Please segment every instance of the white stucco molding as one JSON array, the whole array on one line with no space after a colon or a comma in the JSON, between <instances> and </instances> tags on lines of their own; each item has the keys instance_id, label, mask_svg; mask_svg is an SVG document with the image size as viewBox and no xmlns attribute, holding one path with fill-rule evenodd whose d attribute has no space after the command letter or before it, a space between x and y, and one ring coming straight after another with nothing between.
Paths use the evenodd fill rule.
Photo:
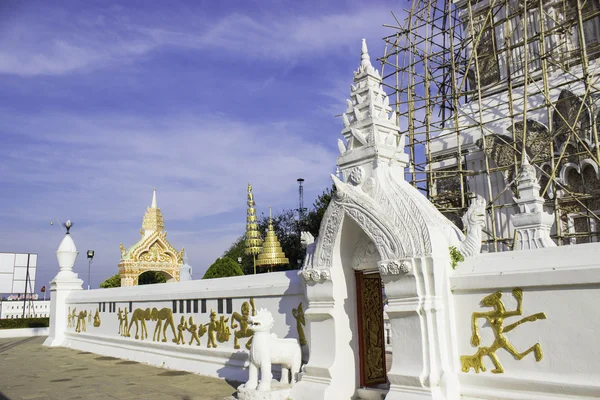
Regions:
<instances>
[{"instance_id":1,"label":"white stucco molding","mask_svg":"<svg viewBox=\"0 0 600 400\"><path fill-rule=\"evenodd\" d=\"M411 260L385 260L378 263L378 267L379 271L382 276L389 275L398 275L407 274L412 272L412 264Z\"/></svg>"},{"instance_id":2,"label":"white stucco molding","mask_svg":"<svg viewBox=\"0 0 600 400\"><path fill-rule=\"evenodd\" d=\"M326 281L331 279L331 275L329 269L321 268L322 269L312 268L310 269L300 271L300 274L304 279L307 283L311 281L318 283Z\"/></svg>"}]
</instances>

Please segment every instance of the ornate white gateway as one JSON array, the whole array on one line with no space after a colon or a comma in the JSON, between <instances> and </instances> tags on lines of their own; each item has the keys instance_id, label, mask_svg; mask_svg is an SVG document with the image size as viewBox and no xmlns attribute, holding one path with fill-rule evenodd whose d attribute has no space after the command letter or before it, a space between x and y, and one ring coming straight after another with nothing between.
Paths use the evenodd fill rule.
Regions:
<instances>
[{"instance_id":1,"label":"ornate white gateway","mask_svg":"<svg viewBox=\"0 0 600 400\"><path fill-rule=\"evenodd\" d=\"M291 397L295 400L375 398L366 386L387 394L385 399L441 398L458 398L457 368L453 362L457 351L451 339L455 327L451 317L452 304L448 276L452 268L450 248L454 247L464 256L476 255L480 252L482 222L485 218L485 203L481 198L474 201L465 219L468 228L466 237L421 194L404 180L404 169L408 163L408 155L404 153L405 138L401 135L378 73L371 64L366 44L363 38L361 64L355 75L347 110L343 115L343 140L338 140L340 155L337 162L343 174L341 179L332 175L336 188L336 193L324 216L316 242L305 235L302 240L308 245L305 264L301 273L305 280L309 306L305 313L307 327L312 339L309 344L309 361L304 367L301 379L293 388ZM377 386L377 382L386 382L383 334L376 318L365 318L365 305L381 294L381 280L388 300L386 309L392 328L393 362L387 376L389 387Z\"/></svg>"}]
</instances>

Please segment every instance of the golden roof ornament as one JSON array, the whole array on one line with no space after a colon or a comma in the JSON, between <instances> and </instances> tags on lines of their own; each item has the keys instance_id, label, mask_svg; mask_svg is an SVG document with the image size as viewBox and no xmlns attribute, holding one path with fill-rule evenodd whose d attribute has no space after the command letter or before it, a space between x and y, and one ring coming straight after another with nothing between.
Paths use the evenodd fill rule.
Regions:
<instances>
[{"instance_id":1,"label":"golden roof ornament","mask_svg":"<svg viewBox=\"0 0 600 400\"><path fill-rule=\"evenodd\" d=\"M245 255L256 255L260 253L262 249L262 242L261 234L258 227L254 200L252 191L252 187L250 183L248 183L248 187L247 204L248 204L246 229L245 240Z\"/></svg>"},{"instance_id":2,"label":"golden roof ornament","mask_svg":"<svg viewBox=\"0 0 600 400\"><path fill-rule=\"evenodd\" d=\"M274 230L272 218L271 207L270 208L270 212L268 230L267 230L263 244L263 252L259 254L255 264L258 266L270 267L280 265L289 264L289 261L282 249Z\"/></svg>"},{"instance_id":3,"label":"golden roof ornament","mask_svg":"<svg viewBox=\"0 0 600 400\"><path fill-rule=\"evenodd\" d=\"M152 203L150 207L148 207L143 219L142 228L144 230L144 234L151 233L155 231L164 231L164 220L160 208L157 208L156 197L156 188L154 188Z\"/></svg>"}]
</instances>

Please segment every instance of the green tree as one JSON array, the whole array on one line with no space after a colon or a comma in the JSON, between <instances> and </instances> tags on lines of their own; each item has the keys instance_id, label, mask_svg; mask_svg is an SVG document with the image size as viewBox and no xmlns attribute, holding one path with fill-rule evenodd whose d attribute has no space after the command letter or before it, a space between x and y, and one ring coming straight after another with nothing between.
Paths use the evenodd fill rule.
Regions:
<instances>
[{"instance_id":1,"label":"green tree","mask_svg":"<svg viewBox=\"0 0 600 400\"><path fill-rule=\"evenodd\" d=\"M167 279L164 273L157 271L147 271L139 275L138 280L138 285L143 285L161 283L166 283Z\"/></svg>"},{"instance_id":2,"label":"green tree","mask_svg":"<svg viewBox=\"0 0 600 400\"><path fill-rule=\"evenodd\" d=\"M237 239L227 251L223 254L222 258L229 258L236 261L241 257L242 261L241 264L241 268L244 274L253 274L254 268L253 255L245 255L245 236L242 236Z\"/></svg>"},{"instance_id":3,"label":"green tree","mask_svg":"<svg viewBox=\"0 0 600 400\"><path fill-rule=\"evenodd\" d=\"M120 274L118 273L108 278L102 282L100 284L100 288L107 288L120 287L121 283Z\"/></svg>"},{"instance_id":4,"label":"green tree","mask_svg":"<svg viewBox=\"0 0 600 400\"><path fill-rule=\"evenodd\" d=\"M209 279L225 277L234 276L244 275L244 274L237 262L232 259L227 257L219 258L208 268L202 279Z\"/></svg>"},{"instance_id":5,"label":"green tree","mask_svg":"<svg viewBox=\"0 0 600 400\"><path fill-rule=\"evenodd\" d=\"M160 283L165 283L167 280L165 276L162 272L158 271L148 271L141 274L138 279L138 285L142 285ZM106 288L121 287L121 281L120 274L118 273L108 278L100 284L100 288Z\"/></svg>"},{"instance_id":6,"label":"green tree","mask_svg":"<svg viewBox=\"0 0 600 400\"><path fill-rule=\"evenodd\" d=\"M302 231L307 231L311 233L314 237L317 237L319 232L321 222L328 206L335 193L335 186L333 186L325 190L322 194L318 196L313 205L311 209L304 218L301 224Z\"/></svg>"}]
</instances>

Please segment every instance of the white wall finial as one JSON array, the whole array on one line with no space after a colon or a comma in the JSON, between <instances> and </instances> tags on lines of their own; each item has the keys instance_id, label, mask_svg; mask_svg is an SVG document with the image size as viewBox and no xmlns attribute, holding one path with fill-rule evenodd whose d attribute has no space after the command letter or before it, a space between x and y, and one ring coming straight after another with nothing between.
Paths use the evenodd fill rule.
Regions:
<instances>
[{"instance_id":1,"label":"white wall finial","mask_svg":"<svg viewBox=\"0 0 600 400\"><path fill-rule=\"evenodd\" d=\"M154 188L152 201L151 208L157 208L156 195L156 188Z\"/></svg>"},{"instance_id":2,"label":"white wall finial","mask_svg":"<svg viewBox=\"0 0 600 400\"><path fill-rule=\"evenodd\" d=\"M362 39L361 60L361 66L367 68L373 68L370 59L367 46L366 39Z\"/></svg>"}]
</instances>

